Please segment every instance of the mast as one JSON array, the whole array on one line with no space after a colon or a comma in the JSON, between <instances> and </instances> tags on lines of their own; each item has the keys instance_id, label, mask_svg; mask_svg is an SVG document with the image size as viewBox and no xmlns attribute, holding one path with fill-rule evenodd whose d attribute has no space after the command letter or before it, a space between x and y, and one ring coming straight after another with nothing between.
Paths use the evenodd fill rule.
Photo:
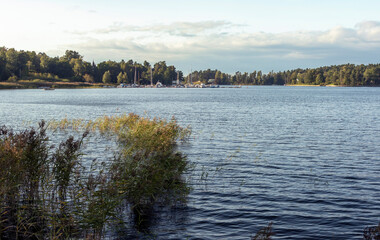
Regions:
<instances>
[{"instance_id":1,"label":"mast","mask_svg":"<svg viewBox=\"0 0 380 240\"><path fill-rule=\"evenodd\" d=\"M152 68L150 68L151 78L151 86L153 86L153 81Z\"/></svg>"},{"instance_id":2,"label":"mast","mask_svg":"<svg viewBox=\"0 0 380 240\"><path fill-rule=\"evenodd\" d=\"M136 67L135 65L135 69L134 80L134 85L136 85L137 72L136 71Z\"/></svg>"},{"instance_id":3,"label":"mast","mask_svg":"<svg viewBox=\"0 0 380 240\"><path fill-rule=\"evenodd\" d=\"M190 79L190 83L192 86L192 70L191 68Z\"/></svg>"}]
</instances>

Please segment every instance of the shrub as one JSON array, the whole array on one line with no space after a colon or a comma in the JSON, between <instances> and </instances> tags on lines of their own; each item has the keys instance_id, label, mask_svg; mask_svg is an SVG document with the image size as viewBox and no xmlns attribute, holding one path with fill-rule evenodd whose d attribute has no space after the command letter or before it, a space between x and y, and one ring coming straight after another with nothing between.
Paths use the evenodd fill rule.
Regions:
<instances>
[{"instance_id":1,"label":"shrub","mask_svg":"<svg viewBox=\"0 0 380 240\"><path fill-rule=\"evenodd\" d=\"M7 82L16 82L18 80L17 76L12 76L8 78Z\"/></svg>"}]
</instances>

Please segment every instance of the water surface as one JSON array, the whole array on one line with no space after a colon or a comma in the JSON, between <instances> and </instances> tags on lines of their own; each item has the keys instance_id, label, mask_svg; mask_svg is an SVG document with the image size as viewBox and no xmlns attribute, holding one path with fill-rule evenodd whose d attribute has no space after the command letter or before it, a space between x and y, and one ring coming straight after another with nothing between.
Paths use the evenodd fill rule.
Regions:
<instances>
[{"instance_id":1,"label":"water surface","mask_svg":"<svg viewBox=\"0 0 380 240\"><path fill-rule=\"evenodd\" d=\"M272 220L276 239L360 239L365 226L377 225L380 221L380 88L271 87L245 87L237 89L222 88L216 89L90 89L43 91L39 90L0 90L0 124L20 128L23 122L36 122L42 119L82 118L91 119L101 116L133 112L142 115L169 119L174 115L182 126L191 125L193 131L191 143L181 148L196 165L196 173L192 180L193 190L190 195L187 206L157 209L157 219L151 223L151 232L159 239L247 239ZM95 153L101 154L103 150L94 148Z\"/></svg>"}]
</instances>

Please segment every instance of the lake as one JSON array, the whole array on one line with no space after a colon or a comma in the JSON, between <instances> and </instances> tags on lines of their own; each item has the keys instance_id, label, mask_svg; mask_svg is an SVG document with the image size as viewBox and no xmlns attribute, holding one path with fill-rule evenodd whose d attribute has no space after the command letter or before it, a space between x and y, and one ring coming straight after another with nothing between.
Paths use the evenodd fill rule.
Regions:
<instances>
[{"instance_id":1,"label":"lake","mask_svg":"<svg viewBox=\"0 0 380 240\"><path fill-rule=\"evenodd\" d=\"M180 148L196 166L191 182L193 189L189 196L187 205L174 208L156 208L157 216L150 226L151 234L159 239L248 239L261 228L273 222L274 239L361 239L364 227L377 225L380 221L380 88L347 88L263 86L209 89L88 89L44 91L40 90L0 90L0 124L20 128L27 122L37 122L42 119L82 118L91 119L101 116L133 112L145 116L170 119L173 115L182 126L190 125L193 131L190 143ZM94 154L102 154L101 150L93 148Z\"/></svg>"}]
</instances>

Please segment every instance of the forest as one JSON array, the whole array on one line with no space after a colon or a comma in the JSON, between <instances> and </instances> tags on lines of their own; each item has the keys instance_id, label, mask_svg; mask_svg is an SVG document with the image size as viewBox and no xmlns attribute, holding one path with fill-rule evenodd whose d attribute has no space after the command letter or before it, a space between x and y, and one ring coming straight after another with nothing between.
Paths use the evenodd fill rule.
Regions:
<instances>
[{"instance_id":1,"label":"forest","mask_svg":"<svg viewBox=\"0 0 380 240\"><path fill-rule=\"evenodd\" d=\"M357 65L353 64L347 64L330 66L326 66L310 69L297 69L285 71L264 73L256 70L250 73L246 72L237 72L233 74L224 73L218 70L212 70L210 69L191 72L186 76L173 65L167 65L165 61L160 61L152 65L145 60L142 64L132 60L118 62L109 60L98 63L85 61L82 55L75 51L68 49L62 57L51 57L44 53L37 53L33 51L16 50L12 48L0 47L0 82L16 82L20 80L31 80L36 79L57 81L62 80L70 82L107 83L111 84L122 83L132 84L136 75L138 85L149 85L152 77L154 84L160 82L165 85L171 85L173 81L178 78L183 83L199 82L208 83L212 82L221 85L319 85L323 86L327 85L350 86L380 86L380 64Z\"/></svg>"}]
</instances>

